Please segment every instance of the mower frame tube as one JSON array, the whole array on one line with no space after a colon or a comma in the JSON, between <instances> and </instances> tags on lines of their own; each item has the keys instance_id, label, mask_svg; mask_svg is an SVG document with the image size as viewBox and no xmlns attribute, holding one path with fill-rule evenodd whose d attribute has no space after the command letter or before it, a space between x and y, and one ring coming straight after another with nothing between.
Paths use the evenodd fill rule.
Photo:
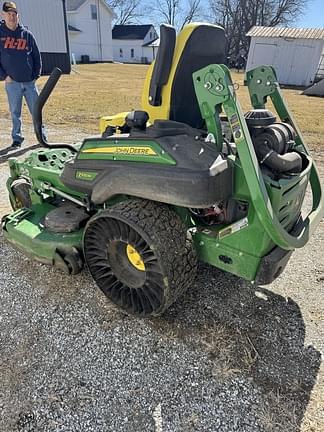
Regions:
<instances>
[{"instance_id":1,"label":"mower frame tube","mask_svg":"<svg viewBox=\"0 0 324 432\"><path fill-rule=\"evenodd\" d=\"M76 153L77 149L71 145L62 143L48 143L43 133L43 124L42 111L44 106L55 87L63 72L57 67L53 69L53 70L49 78L42 89L36 101L33 111L33 120L34 130L38 141L43 147L54 148L67 148L71 150Z\"/></svg>"}]
</instances>

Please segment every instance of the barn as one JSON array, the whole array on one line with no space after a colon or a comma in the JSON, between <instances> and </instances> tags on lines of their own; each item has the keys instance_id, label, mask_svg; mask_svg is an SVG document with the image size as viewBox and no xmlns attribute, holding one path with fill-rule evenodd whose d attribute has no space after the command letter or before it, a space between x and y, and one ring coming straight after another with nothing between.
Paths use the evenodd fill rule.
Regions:
<instances>
[{"instance_id":1,"label":"barn","mask_svg":"<svg viewBox=\"0 0 324 432\"><path fill-rule=\"evenodd\" d=\"M261 65L270 65L274 66L280 84L299 86L308 86L315 82L324 73L323 69L324 49L324 29L294 28L284 28L253 26L247 34L251 39L246 69L249 70Z\"/></svg>"},{"instance_id":2,"label":"barn","mask_svg":"<svg viewBox=\"0 0 324 432\"><path fill-rule=\"evenodd\" d=\"M41 53L43 66L42 74L50 74L54 67L59 67L65 73L70 73L71 69L70 61L66 14L65 0L15 0L17 5L21 23L33 33L37 41Z\"/></svg>"}]
</instances>

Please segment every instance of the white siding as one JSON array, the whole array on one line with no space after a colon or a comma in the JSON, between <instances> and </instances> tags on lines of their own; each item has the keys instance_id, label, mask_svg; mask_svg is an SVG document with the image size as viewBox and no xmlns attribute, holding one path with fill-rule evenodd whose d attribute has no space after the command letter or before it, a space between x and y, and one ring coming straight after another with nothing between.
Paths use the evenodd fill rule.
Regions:
<instances>
[{"instance_id":1,"label":"white siding","mask_svg":"<svg viewBox=\"0 0 324 432\"><path fill-rule=\"evenodd\" d=\"M150 53L145 50L145 47L142 46L144 40L123 40L113 39L113 57L114 61L125 63L145 63L145 59L147 56L147 62L153 61L148 57ZM134 57L131 56L131 50L134 50Z\"/></svg>"},{"instance_id":2,"label":"white siding","mask_svg":"<svg viewBox=\"0 0 324 432\"><path fill-rule=\"evenodd\" d=\"M142 41L130 40L118 40L114 39L113 42L113 59L115 62L128 63L139 63L150 64L156 57L158 49L158 46L150 47L152 46L142 46ZM134 51L134 57L131 56L131 52L132 48ZM122 50L122 56L120 51L120 50Z\"/></svg>"},{"instance_id":3,"label":"white siding","mask_svg":"<svg viewBox=\"0 0 324 432\"><path fill-rule=\"evenodd\" d=\"M59 53L66 53L67 49L64 16L62 0L15 0L19 12L21 23L25 25L34 35L37 41L40 51L44 52Z\"/></svg>"},{"instance_id":4,"label":"white siding","mask_svg":"<svg viewBox=\"0 0 324 432\"><path fill-rule=\"evenodd\" d=\"M146 58L147 58L148 63L152 63L152 61L156 59L156 57L158 50L158 46L145 46L147 47L143 47L143 57Z\"/></svg>"},{"instance_id":5,"label":"white siding","mask_svg":"<svg viewBox=\"0 0 324 432\"><path fill-rule=\"evenodd\" d=\"M318 68L320 56L323 48L323 40L304 39L252 37L247 64L247 71L261 65L272 65L275 69L280 83L290 85L299 85L306 86L312 83L316 74Z\"/></svg>"},{"instance_id":6,"label":"white siding","mask_svg":"<svg viewBox=\"0 0 324 432\"><path fill-rule=\"evenodd\" d=\"M77 61L80 61L82 55L88 55L91 61L112 61L112 29L111 27L112 15L100 0L89 0L81 6L77 12L68 12L68 23L81 31L82 32L73 33L69 32L70 48L70 52L74 54ZM97 5L98 15L97 20L91 18L91 5Z\"/></svg>"}]
</instances>

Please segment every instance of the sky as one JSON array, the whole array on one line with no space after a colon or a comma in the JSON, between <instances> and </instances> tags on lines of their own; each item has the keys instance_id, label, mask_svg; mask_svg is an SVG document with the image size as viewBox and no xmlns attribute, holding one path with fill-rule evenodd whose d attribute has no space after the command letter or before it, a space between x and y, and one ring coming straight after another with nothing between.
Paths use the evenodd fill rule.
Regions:
<instances>
[{"instance_id":1,"label":"sky","mask_svg":"<svg viewBox=\"0 0 324 432\"><path fill-rule=\"evenodd\" d=\"M324 28L324 0L310 0L308 5L305 9L305 13L299 20L296 24L297 27L303 27L307 28L309 27L320 28ZM292 22L289 26L295 26Z\"/></svg>"}]
</instances>

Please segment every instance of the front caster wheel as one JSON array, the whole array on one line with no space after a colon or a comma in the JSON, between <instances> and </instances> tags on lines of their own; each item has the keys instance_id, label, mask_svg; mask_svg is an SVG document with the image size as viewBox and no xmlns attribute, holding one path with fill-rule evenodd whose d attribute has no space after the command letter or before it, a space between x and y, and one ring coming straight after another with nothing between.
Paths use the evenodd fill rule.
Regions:
<instances>
[{"instance_id":1,"label":"front caster wheel","mask_svg":"<svg viewBox=\"0 0 324 432\"><path fill-rule=\"evenodd\" d=\"M141 316L156 316L162 314L194 281L197 266L195 251L187 239L186 230L179 217L165 205L145 200L133 199L116 205L93 217L86 226L83 243L85 260L95 281L109 299L129 313Z\"/></svg>"},{"instance_id":2,"label":"front caster wheel","mask_svg":"<svg viewBox=\"0 0 324 432\"><path fill-rule=\"evenodd\" d=\"M30 208L32 205L31 199L29 193L31 189L31 187L29 183L24 179L23 178L19 178L12 183L11 188L12 192L12 196L10 195L9 194L10 203L12 207L13 210L15 211L21 208Z\"/></svg>"}]
</instances>

